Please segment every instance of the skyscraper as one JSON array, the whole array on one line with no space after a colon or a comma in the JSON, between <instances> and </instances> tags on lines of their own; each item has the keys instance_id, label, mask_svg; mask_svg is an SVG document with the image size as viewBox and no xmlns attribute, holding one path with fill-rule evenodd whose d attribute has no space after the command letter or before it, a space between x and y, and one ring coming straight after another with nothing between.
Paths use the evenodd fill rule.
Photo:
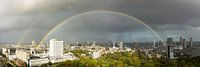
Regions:
<instances>
[{"instance_id":1,"label":"skyscraper","mask_svg":"<svg viewBox=\"0 0 200 67\"><path fill-rule=\"evenodd\" d=\"M51 39L49 43L50 45L49 52L50 50L50 56L52 57L56 57L64 55L63 54L63 50L64 48L63 47L64 41L59 40L55 39Z\"/></svg>"},{"instance_id":2,"label":"skyscraper","mask_svg":"<svg viewBox=\"0 0 200 67\"><path fill-rule=\"evenodd\" d=\"M186 39L183 39L183 43L182 41L183 45L183 48L186 49L187 48Z\"/></svg>"},{"instance_id":3,"label":"skyscraper","mask_svg":"<svg viewBox=\"0 0 200 67\"><path fill-rule=\"evenodd\" d=\"M96 46L96 42L94 41L93 40L92 47L95 47Z\"/></svg>"},{"instance_id":4,"label":"skyscraper","mask_svg":"<svg viewBox=\"0 0 200 67\"><path fill-rule=\"evenodd\" d=\"M193 40L191 36L189 39L189 48L193 48L192 47Z\"/></svg>"},{"instance_id":5,"label":"skyscraper","mask_svg":"<svg viewBox=\"0 0 200 67\"><path fill-rule=\"evenodd\" d=\"M155 50L156 46L156 41L154 41L153 43L153 47Z\"/></svg>"},{"instance_id":6,"label":"skyscraper","mask_svg":"<svg viewBox=\"0 0 200 67\"><path fill-rule=\"evenodd\" d=\"M173 44L173 38L167 38L167 44L168 46L172 46Z\"/></svg>"},{"instance_id":7,"label":"skyscraper","mask_svg":"<svg viewBox=\"0 0 200 67\"><path fill-rule=\"evenodd\" d=\"M174 47L172 46L167 46L167 58L169 59L173 59L174 57Z\"/></svg>"},{"instance_id":8,"label":"skyscraper","mask_svg":"<svg viewBox=\"0 0 200 67\"><path fill-rule=\"evenodd\" d=\"M179 48L182 49L184 48L183 42L183 38L181 37L180 36L180 41Z\"/></svg>"}]
</instances>

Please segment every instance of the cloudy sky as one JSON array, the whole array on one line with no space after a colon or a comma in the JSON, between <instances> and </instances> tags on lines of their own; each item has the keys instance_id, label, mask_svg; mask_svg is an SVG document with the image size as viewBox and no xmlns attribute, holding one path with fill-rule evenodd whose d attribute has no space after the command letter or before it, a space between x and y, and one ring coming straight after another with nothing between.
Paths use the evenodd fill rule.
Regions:
<instances>
[{"instance_id":1,"label":"cloudy sky","mask_svg":"<svg viewBox=\"0 0 200 67\"><path fill-rule=\"evenodd\" d=\"M195 41L200 41L200 1L198 0L0 0L0 42L30 42L33 40L40 41L47 33L49 31L62 21L82 13L91 11L106 10L119 12L124 13L143 21L152 28L164 39L167 37L173 37L176 41L181 36L186 38L193 37ZM66 41L94 41L92 40L99 41L147 41L160 40L152 32L143 25L134 20L127 17L116 14L105 13L91 13L81 16L77 17L72 20L67 22L55 31L51 33L47 40L51 38L57 38L62 39Z\"/></svg>"}]
</instances>

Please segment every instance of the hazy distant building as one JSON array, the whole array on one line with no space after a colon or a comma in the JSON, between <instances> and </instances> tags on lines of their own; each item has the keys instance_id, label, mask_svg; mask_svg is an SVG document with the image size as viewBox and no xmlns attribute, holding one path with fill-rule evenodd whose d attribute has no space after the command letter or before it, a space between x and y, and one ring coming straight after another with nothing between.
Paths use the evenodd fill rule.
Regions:
<instances>
[{"instance_id":1,"label":"hazy distant building","mask_svg":"<svg viewBox=\"0 0 200 67\"><path fill-rule=\"evenodd\" d=\"M94 41L93 40L92 47L95 47L96 46L96 42Z\"/></svg>"},{"instance_id":2,"label":"hazy distant building","mask_svg":"<svg viewBox=\"0 0 200 67\"><path fill-rule=\"evenodd\" d=\"M80 43L78 42L77 41L75 45L74 43L75 48L79 48L78 47Z\"/></svg>"},{"instance_id":3,"label":"hazy distant building","mask_svg":"<svg viewBox=\"0 0 200 67\"><path fill-rule=\"evenodd\" d=\"M122 50L123 46L123 42L119 42L119 46Z\"/></svg>"},{"instance_id":4,"label":"hazy distant building","mask_svg":"<svg viewBox=\"0 0 200 67\"><path fill-rule=\"evenodd\" d=\"M193 40L191 36L189 39L189 48L192 48Z\"/></svg>"},{"instance_id":5,"label":"hazy distant building","mask_svg":"<svg viewBox=\"0 0 200 67\"><path fill-rule=\"evenodd\" d=\"M173 46L173 38L167 38L167 45L169 46Z\"/></svg>"},{"instance_id":6,"label":"hazy distant building","mask_svg":"<svg viewBox=\"0 0 200 67\"><path fill-rule=\"evenodd\" d=\"M184 38L180 37L180 41L179 46L178 44L179 49L183 49L184 47L183 43L183 39Z\"/></svg>"},{"instance_id":7,"label":"hazy distant building","mask_svg":"<svg viewBox=\"0 0 200 67\"><path fill-rule=\"evenodd\" d=\"M186 39L183 39L183 48L186 49L187 47Z\"/></svg>"},{"instance_id":8,"label":"hazy distant building","mask_svg":"<svg viewBox=\"0 0 200 67\"><path fill-rule=\"evenodd\" d=\"M63 47L64 41L59 40L55 39L51 39L49 43L50 45L50 49L49 47L50 56L52 57L56 57L64 55L63 54L64 47L63 49Z\"/></svg>"},{"instance_id":9,"label":"hazy distant building","mask_svg":"<svg viewBox=\"0 0 200 67\"><path fill-rule=\"evenodd\" d=\"M138 46L137 47L137 42L135 42L133 43L133 47L135 50Z\"/></svg>"},{"instance_id":10,"label":"hazy distant building","mask_svg":"<svg viewBox=\"0 0 200 67\"><path fill-rule=\"evenodd\" d=\"M158 46L163 46L165 44L161 41L159 41L158 44Z\"/></svg>"},{"instance_id":11,"label":"hazy distant building","mask_svg":"<svg viewBox=\"0 0 200 67\"><path fill-rule=\"evenodd\" d=\"M155 50L156 46L156 41L154 41L153 43L153 47Z\"/></svg>"},{"instance_id":12,"label":"hazy distant building","mask_svg":"<svg viewBox=\"0 0 200 67\"><path fill-rule=\"evenodd\" d=\"M34 41L32 41L32 46L36 45L36 42Z\"/></svg>"}]
</instances>

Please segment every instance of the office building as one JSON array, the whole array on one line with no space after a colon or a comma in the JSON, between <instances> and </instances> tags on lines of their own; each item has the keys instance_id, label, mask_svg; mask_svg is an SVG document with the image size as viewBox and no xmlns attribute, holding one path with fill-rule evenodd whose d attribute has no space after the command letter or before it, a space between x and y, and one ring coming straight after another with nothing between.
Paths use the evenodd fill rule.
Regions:
<instances>
[{"instance_id":1,"label":"office building","mask_svg":"<svg viewBox=\"0 0 200 67\"><path fill-rule=\"evenodd\" d=\"M49 55L52 57L58 57L63 55L63 52L64 48L63 47L64 41L59 40L55 39L51 39L49 43L50 45L49 52L51 53Z\"/></svg>"},{"instance_id":2,"label":"office building","mask_svg":"<svg viewBox=\"0 0 200 67\"><path fill-rule=\"evenodd\" d=\"M3 53L6 57L7 58L9 59L16 54L16 48L2 48L2 55Z\"/></svg>"},{"instance_id":3,"label":"office building","mask_svg":"<svg viewBox=\"0 0 200 67\"><path fill-rule=\"evenodd\" d=\"M183 39L184 38L180 37L180 44L178 46L180 47L178 48L182 50L184 47L183 43Z\"/></svg>"},{"instance_id":4,"label":"office building","mask_svg":"<svg viewBox=\"0 0 200 67\"><path fill-rule=\"evenodd\" d=\"M174 55L174 47L172 46L167 46L167 58L170 59L174 59L175 58Z\"/></svg>"},{"instance_id":5,"label":"office building","mask_svg":"<svg viewBox=\"0 0 200 67\"><path fill-rule=\"evenodd\" d=\"M183 48L186 49L187 47L186 39L183 39Z\"/></svg>"},{"instance_id":6,"label":"office building","mask_svg":"<svg viewBox=\"0 0 200 67\"><path fill-rule=\"evenodd\" d=\"M173 46L173 38L167 38L167 45L169 46Z\"/></svg>"},{"instance_id":7,"label":"office building","mask_svg":"<svg viewBox=\"0 0 200 67\"><path fill-rule=\"evenodd\" d=\"M192 48L193 40L191 36L189 39L189 48Z\"/></svg>"},{"instance_id":8,"label":"office building","mask_svg":"<svg viewBox=\"0 0 200 67\"><path fill-rule=\"evenodd\" d=\"M28 63L28 59L29 61L31 54L30 56L30 51L22 49L18 49L17 51L16 49L16 58L17 58L24 62Z\"/></svg>"},{"instance_id":9,"label":"office building","mask_svg":"<svg viewBox=\"0 0 200 67\"><path fill-rule=\"evenodd\" d=\"M154 41L153 43L153 47L155 50L156 46L156 41Z\"/></svg>"},{"instance_id":10,"label":"office building","mask_svg":"<svg viewBox=\"0 0 200 67\"><path fill-rule=\"evenodd\" d=\"M30 67L35 66L40 66L40 65L49 63L49 59L47 58L41 58L39 59L30 59L29 61L29 65Z\"/></svg>"}]
</instances>

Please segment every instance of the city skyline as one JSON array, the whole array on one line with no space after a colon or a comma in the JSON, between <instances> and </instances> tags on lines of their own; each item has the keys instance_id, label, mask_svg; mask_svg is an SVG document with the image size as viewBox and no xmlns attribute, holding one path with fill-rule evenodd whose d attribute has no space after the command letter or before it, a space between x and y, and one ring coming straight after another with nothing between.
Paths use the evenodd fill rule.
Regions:
<instances>
[{"instance_id":1,"label":"city skyline","mask_svg":"<svg viewBox=\"0 0 200 67\"><path fill-rule=\"evenodd\" d=\"M0 67L200 67L200 19L200 0L0 0Z\"/></svg>"},{"instance_id":2,"label":"city skyline","mask_svg":"<svg viewBox=\"0 0 200 67\"><path fill-rule=\"evenodd\" d=\"M47 37L47 41L52 38L58 38L62 39L66 41L144 41L148 41L152 42L159 39L155 33L148 29L145 25L140 23L136 20L131 19L130 17L124 16L120 14L114 13L101 12L93 13L89 13L82 16L79 16L69 21L64 21L70 18L86 12L97 11L107 11L123 13L135 18L143 22L155 31L164 41L168 37L173 37L177 42L180 37L185 37L187 41L192 36L194 41L200 41L199 30L200 32L199 21L200 15L199 10L199 6L200 1L194 0L189 1L185 0L180 1L180 0L157 1L155 0L151 1L139 0L100 0L102 1L94 0L86 0L82 1L74 0L66 0L68 1L60 0L32 0L28 1L24 0L18 1L17 0L9 1L0 0L0 42L12 42L16 43L31 42L32 40L41 41L46 35L50 31L57 25L63 21L67 23L58 28Z\"/></svg>"}]
</instances>

